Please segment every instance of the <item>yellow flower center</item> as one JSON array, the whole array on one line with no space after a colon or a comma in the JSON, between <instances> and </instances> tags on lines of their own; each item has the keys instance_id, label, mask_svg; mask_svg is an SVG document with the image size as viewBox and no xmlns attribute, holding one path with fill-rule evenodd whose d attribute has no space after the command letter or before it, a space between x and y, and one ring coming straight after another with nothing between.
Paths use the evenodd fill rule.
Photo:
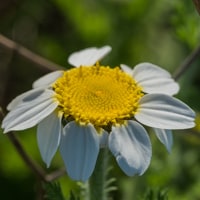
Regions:
<instances>
[{"instance_id":1,"label":"yellow flower center","mask_svg":"<svg viewBox=\"0 0 200 200\"><path fill-rule=\"evenodd\" d=\"M80 124L84 125L90 123L97 127L104 127L124 123L125 120L133 117L137 109L139 100L143 94L141 89L136 83L132 77L122 71L117 67L112 69L112 68L101 66L97 63L95 66L74 68L70 70L64 72L63 76L61 77L54 83L53 88L56 94L56 97L59 102L59 108L64 114L65 120L74 120Z\"/></svg>"}]
</instances>

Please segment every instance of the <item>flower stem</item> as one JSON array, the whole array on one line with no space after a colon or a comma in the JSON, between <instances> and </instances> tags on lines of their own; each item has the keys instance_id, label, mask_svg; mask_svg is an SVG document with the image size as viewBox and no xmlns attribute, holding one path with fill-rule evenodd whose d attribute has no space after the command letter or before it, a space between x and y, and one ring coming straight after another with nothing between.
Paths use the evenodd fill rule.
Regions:
<instances>
[{"instance_id":1,"label":"flower stem","mask_svg":"<svg viewBox=\"0 0 200 200\"><path fill-rule=\"evenodd\" d=\"M107 200L106 181L108 170L108 151L105 147L104 149L101 149L97 160L95 169L93 173L88 182L88 189L87 193L88 197L88 200Z\"/></svg>"}]
</instances>

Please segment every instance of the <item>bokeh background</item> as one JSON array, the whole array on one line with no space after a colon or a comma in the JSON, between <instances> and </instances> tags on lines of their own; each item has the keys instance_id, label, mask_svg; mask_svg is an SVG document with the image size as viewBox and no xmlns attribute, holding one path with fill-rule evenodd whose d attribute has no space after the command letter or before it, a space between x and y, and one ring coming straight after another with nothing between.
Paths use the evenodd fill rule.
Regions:
<instances>
[{"instance_id":1,"label":"bokeh background","mask_svg":"<svg viewBox=\"0 0 200 200\"><path fill-rule=\"evenodd\" d=\"M186 57L200 45L200 18L192 1L182 0L92 0L0 0L0 34L5 36L47 59L65 67L66 69L70 67L67 62L67 58L70 53L87 47L109 45L114 49L102 62L111 66L115 66L123 63L133 67L140 62L151 62L160 66L169 71L173 74L184 61ZM191 130L174 131L174 145L170 155L150 130L150 135L153 147L153 154L150 167L143 176L130 178L123 174L112 157L110 162L113 166L110 175L116 178L114 185L118 187L118 190L110 193L111 199L120 200L146 199L195 200L200 200L200 116L197 120L197 127ZM6 135L0 129L0 199L8 200L19 199L33 200L40 199L38 192L38 180L26 165L18 154ZM1 119L6 111L6 106L10 100L20 93L30 89L33 81L50 70L39 67L36 60L28 60L0 42L0 105L2 110ZM190 66L188 70L178 79L181 89L177 97L189 105L198 113L200 109L200 61L199 56ZM63 163L58 153L53 160L51 167L47 169L41 159L36 142L36 128L25 131L20 131L16 134L28 154L35 160L48 172L63 167ZM69 197L70 190L79 195L79 184L70 180L66 174L59 179L64 196Z\"/></svg>"}]
</instances>

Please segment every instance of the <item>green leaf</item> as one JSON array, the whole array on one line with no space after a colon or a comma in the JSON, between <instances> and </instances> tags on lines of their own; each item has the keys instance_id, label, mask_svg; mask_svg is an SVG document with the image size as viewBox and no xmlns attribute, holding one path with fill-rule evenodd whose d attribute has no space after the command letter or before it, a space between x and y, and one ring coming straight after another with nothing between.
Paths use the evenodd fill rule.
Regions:
<instances>
[{"instance_id":1,"label":"green leaf","mask_svg":"<svg viewBox=\"0 0 200 200\"><path fill-rule=\"evenodd\" d=\"M59 183L55 182L57 183L54 182L52 183L45 183L44 188L46 193L45 195L45 199L48 200L65 200L65 198L63 196L61 188ZM69 199L72 200L74 199Z\"/></svg>"},{"instance_id":2,"label":"green leaf","mask_svg":"<svg viewBox=\"0 0 200 200\"><path fill-rule=\"evenodd\" d=\"M70 195L69 200L80 200L80 198L75 196L72 191L70 191Z\"/></svg>"},{"instance_id":3,"label":"green leaf","mask_svg":"<svg viewBox=\"0 0 200 200\"><path fill-rule=\"evenodd\" d=\"M169 192L165 189L160 189L156 190L152 189L149 189L144 196L144 199L147 200L168 200L168 197L167 192Z\"/></svg>"}]
</instances>

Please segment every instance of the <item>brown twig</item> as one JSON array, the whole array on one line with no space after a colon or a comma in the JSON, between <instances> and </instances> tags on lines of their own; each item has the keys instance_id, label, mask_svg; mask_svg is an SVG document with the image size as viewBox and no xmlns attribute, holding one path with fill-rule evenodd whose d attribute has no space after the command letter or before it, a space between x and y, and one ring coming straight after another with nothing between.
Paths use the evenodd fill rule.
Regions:
<instances>
[{"instance_id":1,"label":"brown twig","mask_svg":"<svg viewBox=\"0 0 200 200\"><path fill-rule=\"evenodd\" d=\"M27 165L34 173L39 179L45 182L50 182L56 179L65 174L65 170L66 169L62 168L53 172L49 174L45 174L47 173L35 162L31 159L25 151L19 140L17 138L14 133L10 132L12 133L7 133L7 135L10 140L15 147L17 151L23 160Z\"/></svg>"},{"instance_id":2,"label":"brown twig","mask_svg":"<svg viewBox=\"0 0 200 200\"><path fill-rule=\"evenodd\" d=\"M9 39L1 34L0 35L0 44L6 47L12 51L31 61L32 62L37 64L37 66L39 66L50 71L59 70L63 70L64 68L64 67L54 63L34 53L23 46Z\"/></svg>"},{"instance_id":3,"label":"brown twig","mask_svg":"<svg viewBox=\"0 0 200 200\"><path fill-rule=\"evenodd\" d=\"M183 62L177 69L174 73L173 76L175 80L178 80L183 74L191 65L198 57L200 54L200 46L199 46L187 57L186 58Z\"/></svg>"},{"instance_id":4,"label":"brown twig","mask_svg":"<svg viewBox=\"0 0 200 200\"><path fill-rule=\"evenodd\" d=\"M200 16L200 0L193 0L193 2L195 6L197 11L198 11L198 12Z\"/></svg>"},{"instance_id":5,"label":"brown twig","mask_svg":"<svg viewBox=\"0 0 200 200\"><path fill-rule=\"evenodd\" d=\"M66 174L66 172L65 168L61 168L61 169L53 171L52 173L48 174L46 174L45 178L46 182L50 182L57 179L65 174Z\"/></svg>"},{"instance_id":6,"label":"brown twig","mask_svg":"<svg viewBox=\"0 0 200 200\"><path fill-rule=\"evenodd\" d=\"M17 151L21 157L27 165L38 177L44 181L46 181L45 178L45 171L37 164L32 160L24 150L24 149L19 141L15 135L11 132L12 133L8 133L7 135L10 140L15 147Z\"/></svg>"}]
</instances>

